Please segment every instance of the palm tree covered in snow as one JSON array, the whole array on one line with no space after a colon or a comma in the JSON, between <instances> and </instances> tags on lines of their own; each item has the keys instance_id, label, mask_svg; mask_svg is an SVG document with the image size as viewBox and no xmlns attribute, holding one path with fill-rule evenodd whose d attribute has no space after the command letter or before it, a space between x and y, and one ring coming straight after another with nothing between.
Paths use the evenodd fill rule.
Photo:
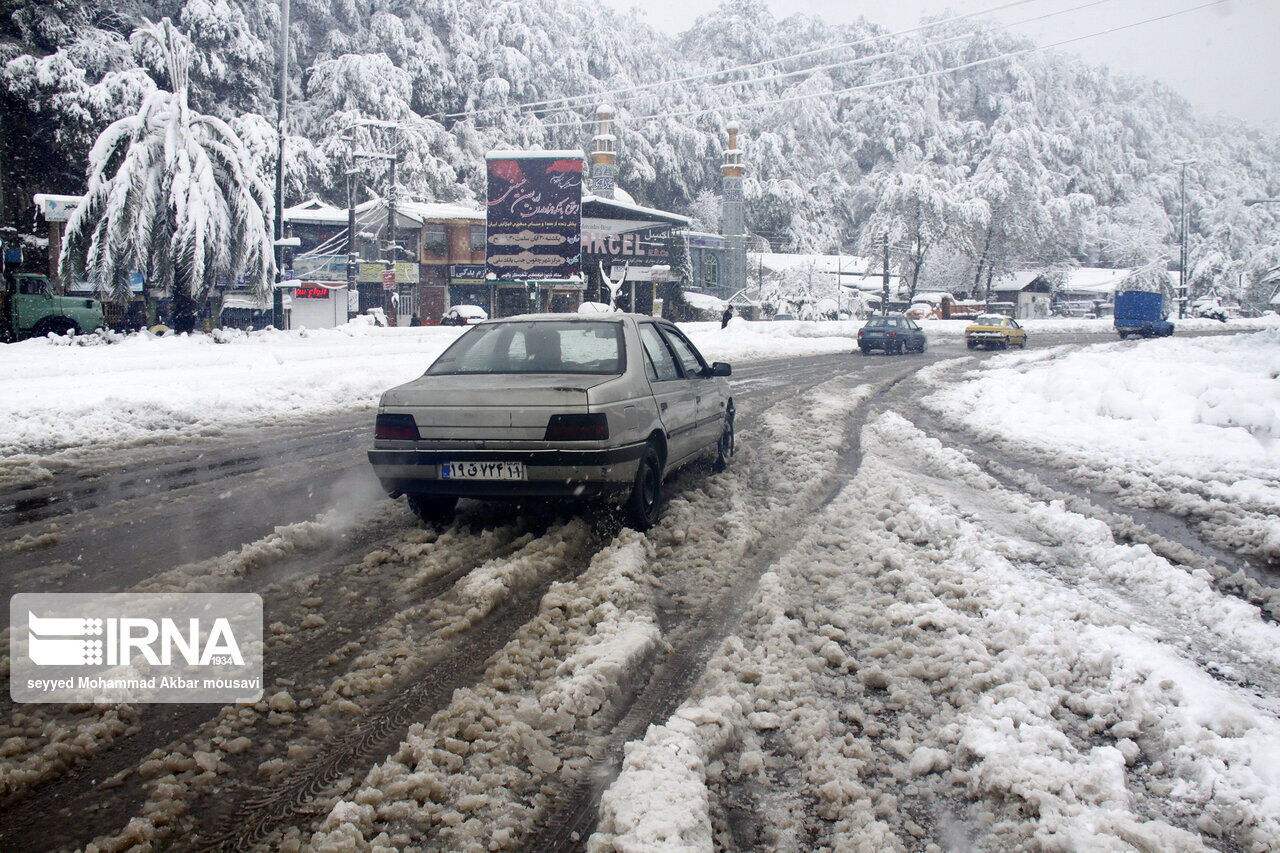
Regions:
<instances>
[{"instance_id":1,"label":"palm tree covered in snow","mask_svg":"<svg viewBox=\"0 0 1280 853\"><path fill-rule=\"evenodd\" d=\"M137 114L114 122L99 136L88 157L88 192L69 222L60 262L64 270L88 277L106 298L128 299L127 274L143 270L148 281L163 288L173 298L173 325L176 331L193 330L199 309L219 275L233 281L243 275L264 295L275 271L267 216L269 195L239 137L224 121L192 111L188 103L191 44L166 17L157 24L149 22L134 34L135 48L144 49L154 40L163 58L172 91L156 90L144 100Z\"/></svg>"}]
</instances>

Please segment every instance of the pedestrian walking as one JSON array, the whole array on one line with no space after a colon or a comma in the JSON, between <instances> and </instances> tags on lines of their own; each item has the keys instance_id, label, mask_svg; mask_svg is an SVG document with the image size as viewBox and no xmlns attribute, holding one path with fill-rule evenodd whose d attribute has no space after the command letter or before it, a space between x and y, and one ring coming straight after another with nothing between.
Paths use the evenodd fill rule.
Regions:
<instances>
[{"instance_id":1,"label":"pedestrian walking","mask_svg":"<svg viewBox=\"0 0 1280 853\"><path fill-rule=\"evenodd\" d=\"M726 328L730 320L734 315L732 307L726 307L726 308L722 315L721 322L721 327Z\"/></svg>"}]
</instances>

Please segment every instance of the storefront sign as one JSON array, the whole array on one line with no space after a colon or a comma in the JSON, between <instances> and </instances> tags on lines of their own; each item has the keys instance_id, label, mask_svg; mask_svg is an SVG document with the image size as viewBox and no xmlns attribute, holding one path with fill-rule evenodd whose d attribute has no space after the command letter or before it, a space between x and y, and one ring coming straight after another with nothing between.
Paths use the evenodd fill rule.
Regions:
<instances>
[{"instance_id":1,"label":"storefront sign","mask_svg":"<svg viewBox=\"0 0 1280 853\"><path fill-rule=\"evenodd\" d=\"M488 156L487 272L501 279L570 278L581 275L581 210L583 163L581 151L552 152L491 152Z\"/></svg>"},{"instance_id":2,"label":"storefront sign","mask_svg":"<svg viewBox=\"0 0 1280 853\"><path fill-rule=\"evenodd\" d=\"M480 264L455 264L449 266L449 284L470 284L475 285L484 284L486 271L485 266Z\"/></svg>"},{"instance_id":3,"label":"storefront sign","mask_svg":"<svg viewBox=\"0 0 1280 853\"><path fill-rule=\"evenodd\" d=\"M330 299L330 289L319 285L311 285L295 288L293 295L295 299Z\"/></svg>"},{"instance_id":4,"label":"storefront sign","mask_svg":"<svg viewBox=\"0 0 1280 853\"><path fill-rule=\"evenodd\" d=\"M382 284L384 289L389 290L395 289L396 283L396 274L394 269L390 270L384 270L381 275Z\"/></svg>"},{"instance_id":5,"label":"storefront sign","mask_svg":"<svg viewBox=\"0 0 1280 853\"><path fill-rule=\"evenodd\" d=\"M300 279L310 281L324 281L341 282L347 279L347 255L330 254L328 255L300 255L293 257L294 273ZM289 279L290 275L286 274L285 278Z\"/></svg>"},{"instance_id":6,"label":"storefront sign","mask_svg":"<svg viewBox=\"0 0 1280 853\"><path fill-rule=\"evenodd\" d=\"M362 283L381 283L383 273L388 271L383 262L361 262L359 270L358 281ZM411 262L397 262L394 267L395 281L399 284L415 284L419 282L419 264Z\"/></svg>"},{"instance_id":7,"label":"storefront sign","mask_svg":"<svg viewBox=\"0 0 1280 853\"><path fill-rule=\"evenodd\" d=\"M607 260L638 260L647 265L669 262L671 255L671 225L650 226L636 230L627 230L628 225L634 227L637 223L620 222L604 229L593 227L599 220L583 227L582 246L583 254L599 256Z\"/></svg>"}]
</instances>

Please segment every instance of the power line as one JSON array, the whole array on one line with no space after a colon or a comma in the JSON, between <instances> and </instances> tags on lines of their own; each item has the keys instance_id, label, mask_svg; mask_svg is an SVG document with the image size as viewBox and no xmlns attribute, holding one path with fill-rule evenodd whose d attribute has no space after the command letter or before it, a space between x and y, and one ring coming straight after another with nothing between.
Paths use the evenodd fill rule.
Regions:
<instances>
[{"instance_id":1,"label":"power line","mask_svg":"<svg viewBox=\"0 0 1280 853\"><path fill-rule=\"evenodd\" d=\"M834 96L934 78L987 65L1142 26L1219 5L1229 0L1213 0L1196 6L1048 44L1005 53L953 67L828 91L811 93L727 106L721 106L676 112L666 112L647 115L625 117L628 122L648 121L656 119L688 118L731 109L735 111ZM581 121L545 124L540 125L544 129L581 126Z\"/></svg>"},{"instance_id":2,"label":"power line","mask_svg":"<svg viewBox=\"0 0 1280 853\"><path fill-rule=\"evenodd\" d=\"M854 41L841 43L775 58L677 78L623 87L575 96L567 96L515 105L514 109L522 111L577 101L598 99L614 95L706 79L816 55L836 50L864 45L883 39L896 38L947 24L956 21L969 19L1044 0L1013 0L997 6L942 20L925 23L909 29L866 37ZM439 119L467 118L509 110L513 107L491 107L478 110L432 114L424 117Z\"/></svg>"},{"instance_id":3,"label":"power line","mask_svg":"<svg viewBox=\"0 0 1280 853\"><path fill-rule=\"evenodd\" d=\"M848 68L902 55L901 50L896 48L884 52L787 71L761 76L715 84L707 88L706 93L737 86L746 86L838 68ZM1076 12L1115 1L1111 0L1092 0L1074 6L1004 24L1003 29L1021 26ZM966 32L940 39L922 42L921 48L937 47L974 37L976 33ZM614 104L631 102L653 96L648 94L636 94L613 100ZM547 114L574 108L566 106L557 106L534 110L534 114Z\"/></svg>"}]
</instances>

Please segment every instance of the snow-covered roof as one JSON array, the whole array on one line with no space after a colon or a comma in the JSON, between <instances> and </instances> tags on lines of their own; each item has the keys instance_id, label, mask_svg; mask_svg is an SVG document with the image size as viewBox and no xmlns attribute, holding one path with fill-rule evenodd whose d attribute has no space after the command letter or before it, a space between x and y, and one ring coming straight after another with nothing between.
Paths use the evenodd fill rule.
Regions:
<instances>
[{"instance_id":1,"label":"snow-covered roof","mask_svg":"<svg viewBox=\"0 0 1280 853\"><path fill-rule=\"evenodd\" d=\"M1020 292L1043 275L1042 271L1036 270L1018 270L995 278L992 283L992 290L998 292Z\"/></svg>"},{"instance_id":2,"label":"snow-covered roof","mask_svg":"<svg viewBox=\"0 0 1280 853\"><path fill-rule=\"evenodd\" d=\"M307 224L346 224L348 216L347 209L334 207L313 196L310 200L297 205L285 208L283 215L284 221ZM358 212L370 202L366 202L356 207Z\"/></svg>"},{"instance_id":3,"label":"snow-covered roof","mask_svg":"<svg viewBox=\"0 0 1280 853\"><path fill-rule=\"evenodd\" d=\"M639 214L646 216L660 219L677 224L689 225L691 221L688 217L666 211L642 206L630 201L625 201L619 197L607 198L591 194L584 194L581 199L584 206L589 203L596 203Z\"/></svg>"},{"instance_id":4,"label":"snow-covered roof","mask_svg":"<svg viewBox=\"0 0 1280 853\"><path fill-rule=\"evenodd\" d=\"M1132 269L1082 268L1067 271L1060 288L1064 291L1078 293L1089 293L1101 295L1114 293L1119 285L1126 281L1133 273Z\"/></svg>"},{"instance_id":5,"label":"snow-covered roof","mask_svg":"<svg viewBox=\"0 0 1280 853\"><path fill-rule=\"evenodd\" d=\"M748 267L753 268L762 268L772 273L799 272L807 273L811 268L815 274L823 275L840 276L840 284L844 289L879 290L883 287L883 273L877 269L879 262L873 258L851 255L798 254L774 253L749 253ZM900 275L891 267L890 274L891 287L896 287Z\"/></svg>"},{"instance_id":6,"label":"snow-covered roof","mask_svg":"<svg viewBox=\"0 0 1280 853\"><path fill-rule=\"evenodd\" d=\"M574 158L585 159L582 149L537 150L495 149L486 153L486 160L495 160L529 158L545 158L568 159Z\"/></svg>"},{"instance_id":7,"label":"snow-covered roof","mask_svg":"<svg viewBox=\"0 0 1280 853\"><path fill-rule=\"evenodd\" d=\"M54 194L38 193L33 196L34 203L45 220L51 222L66 222L71 215L83 200L83 196L60 195Z\"/></svg>"},{"instance_id":8,"label":"snow-covered roof","mask_svg":"<svg viewBox=\"0 0 1280 853\"><path fill-rule=\"evenodd\" d=\"M839 273L859 275L865 275L879 263L875 258L849 255L799 254L777 253L749 253L750 263L758 265L771 272L782 272L798 268L808 269L811 264L815 273ZM891 277L897 274L891 270ZM878 269L874 274L879 275Z\"/></svg>"},{"instance_id":9,"label":"snow-covered roof","mask_svg":"<svg viewBox=\"0 0 1280 853\"><path fill-rule=\"evenodd\" d=\"M485 213L480 207L457 203L433 202L420 202L409 200L398 200L396 204L397 216L418 224L426 222L461 220L480 223L485 222ZM348 217L347 209L334 207L314 197L305 203L284 209L284 221L305 224L319 224L346 225ZM366 219L366 214L386 209L382 199L374 198L356 205L357 216L362 220Z\"/></svg>"},{"instance_id":10,"label":"snow-covered roof","mask_svg":"<svg viewBox=\"0 0 1280 853\"><path fill-rule=\"evenodd\" d=\"M694 291L684 291L684 297L686 302L693 307L699 310L707 311L720 312L724 311L728 303L714 296Z\"/></svg>"},{"instance_id":11,"label":"snow-covered roof","mask_svg":"<svg viewBox=\"0 0 1280 853\"><path fill-rule=\"evenodd\" d=\"M228 293L222 297L222 309L238 309L264 311L272 309L269 301L249 294Z\"/></svg>"},{"instance_id":12,"label":"snow-covered roof","mask_svg":"<svg viewBox=\"0 0 1280 853\"><path fill-rule=\"evenodd\" d=\"M397 211L423 222L446 220L463 220L481 223L486 221L486 212L479 207L458 203L397 201Z\"/></svg>"}]
</instances>

